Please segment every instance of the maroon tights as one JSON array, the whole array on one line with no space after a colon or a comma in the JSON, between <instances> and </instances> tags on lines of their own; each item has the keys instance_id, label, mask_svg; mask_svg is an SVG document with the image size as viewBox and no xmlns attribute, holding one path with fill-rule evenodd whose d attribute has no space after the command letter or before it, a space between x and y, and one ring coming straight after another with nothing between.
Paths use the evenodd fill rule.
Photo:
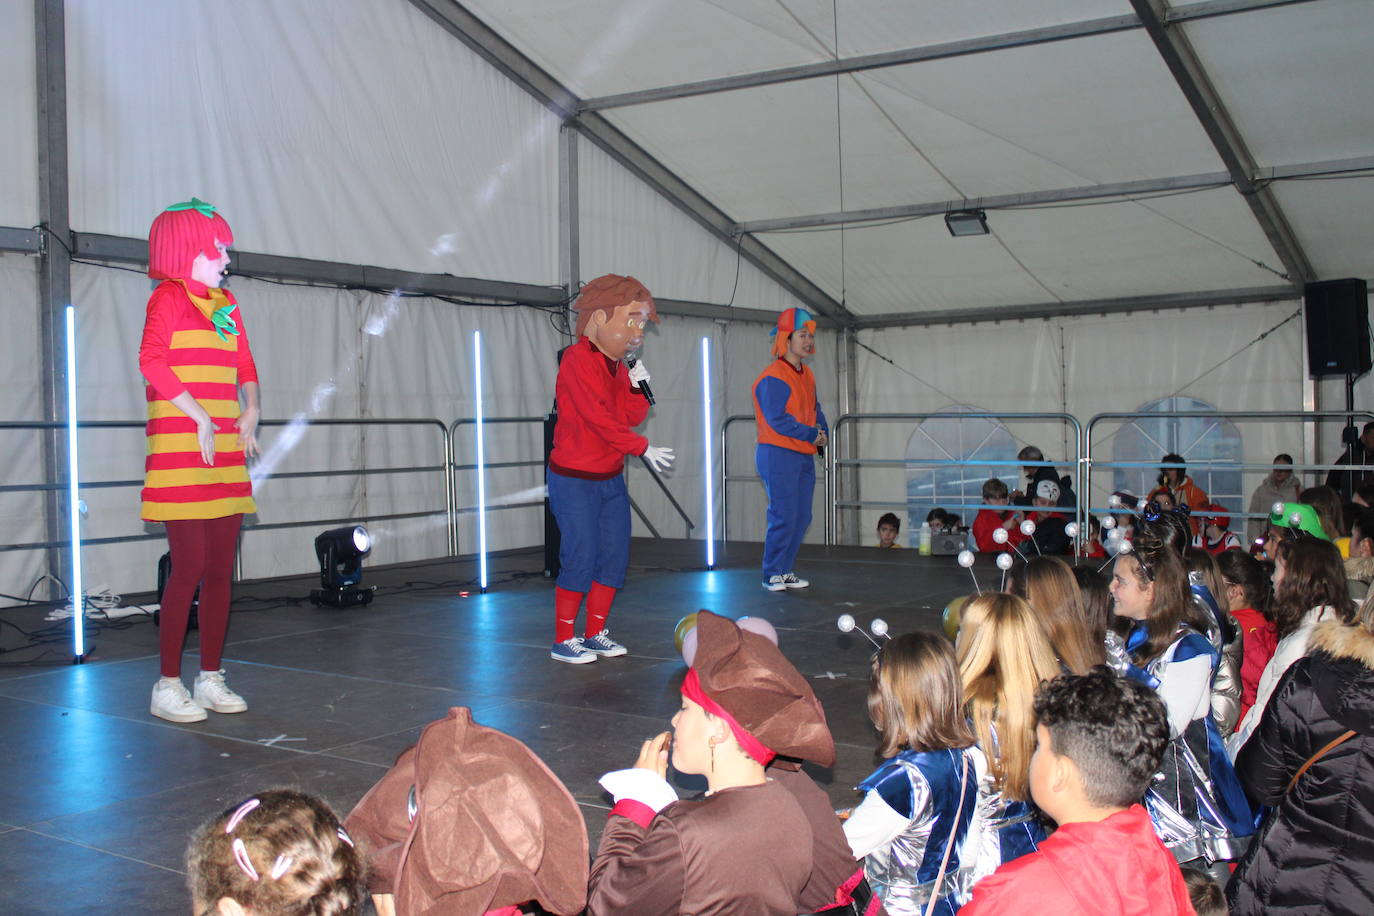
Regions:
<instances>
[{"instance_id":1,"label":"maroon tights","mask_svg":"<svg viewBox=\"0 0 1374 916\"><path fill-rule=\"evenodd\" d=\"M172 570L162 598L160 620L161 675L168 677L179 677L182 653L188 626L190 606L198 585L200 589L198 617L202 671L218 671L221 665L221 656L226 638L232 573L238 537L243 516L238 514L214 519L169 520L165 522L171 554Z\"/></svg>"}]
</instances>

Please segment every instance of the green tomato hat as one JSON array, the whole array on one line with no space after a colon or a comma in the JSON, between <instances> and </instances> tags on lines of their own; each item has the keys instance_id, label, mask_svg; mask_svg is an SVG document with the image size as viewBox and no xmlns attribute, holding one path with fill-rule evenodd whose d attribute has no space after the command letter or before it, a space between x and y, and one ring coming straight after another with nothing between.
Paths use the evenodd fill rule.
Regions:
<instances>
[{"instance_id":1,"label":"green tomato hat","mask_svg":"<svg viewBox=\"0 0 1374 916\"><path fill-rule=\"evenodd\" d=\"M1277 502L1272 505L1269 521L1272 526L1292 529L1296 531L1302 531L1321 540L1330 541L1322 526L1317 512L1313 507L1305 504L1290 502Z\"/></svg>"}]
</instances>

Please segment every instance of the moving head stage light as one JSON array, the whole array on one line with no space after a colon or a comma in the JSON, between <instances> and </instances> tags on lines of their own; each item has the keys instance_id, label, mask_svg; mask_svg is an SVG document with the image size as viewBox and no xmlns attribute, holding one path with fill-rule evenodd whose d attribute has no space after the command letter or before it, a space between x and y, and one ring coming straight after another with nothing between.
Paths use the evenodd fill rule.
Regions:
<instances>
[{"instance_id":1,"label":"moving head stage light","mask_svg":"<svg viewBox=\"0 0 1374 916\"><path fill-rule=\"evenodd\" d=\"M327 530L315 538L315 551L320 563L322 588L311 591L310 599L316 606L324 604L340 608L369 604L373 597L373 589L357 587L362 579L362 558L370 552L371 539L366 527L359 525Z\"/></svg>"}]
</instances>

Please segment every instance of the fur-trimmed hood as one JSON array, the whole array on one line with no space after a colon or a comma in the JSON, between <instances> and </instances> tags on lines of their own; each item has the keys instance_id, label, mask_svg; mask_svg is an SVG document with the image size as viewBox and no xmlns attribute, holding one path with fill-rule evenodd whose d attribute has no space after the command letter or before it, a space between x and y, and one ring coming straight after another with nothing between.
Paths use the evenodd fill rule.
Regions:
<instances>
[{"instance_id":1,"label":"fur-trimmed hood","mask_svg":"<svg viewBox=\"0 0 1374 916\"><path fill-rule=\"evenodd\" d=\"M1324 709L1340 724L1363 735L1374 735L1374 635L1361 626L1348 626L1333 621L1317 625L1307 643L1313 658L1310 663L1313 687Z\"/></svg>"}]
</instances>

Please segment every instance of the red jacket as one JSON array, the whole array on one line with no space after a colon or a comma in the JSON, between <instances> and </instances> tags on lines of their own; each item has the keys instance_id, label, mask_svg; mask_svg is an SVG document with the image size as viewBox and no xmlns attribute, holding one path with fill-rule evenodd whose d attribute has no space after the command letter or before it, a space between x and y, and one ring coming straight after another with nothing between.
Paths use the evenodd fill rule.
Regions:
<instances>
[{"instance_id":1,"label":"red jacket","mask_svg":"<svg viewBox=\"0 0 1374 916\"><path fill-rule=\"evenodd\" d=\"M1002 527L1004 522L1004 513L989 509L982 509L977 514L971 529L979 552L1008 552L1028 539L1022 534L1016 525L1007 530L1008 538L1004 544L998 544L992 539L996 529ZM1005 514L1013 513L1015 508L1009 507Z\"/></svg>"},{"instance_id":2,"label":"red jacket","mask_svg":"<svg viewBox=\"0 0 1374 916\"><path fill-rule=\"evenodd\" d=\"M1232 611L1232 615L1240 626L1242 633L1243 660L1241 670L1242 690L1240 708L1240 718L1244 717L1256 700L1258 683L1266 666L1275 653L1278 639L1275 624L1265 619L1259 611L1249 608L1242 608Z\"/></svg>"},{"instance_id":3,"label":"red jacket","mask_svg":"<svg viewBox=\"0 0 1374 916\"><path fill-rule=\"evenodd\" d=\"M622 363L608 359L585 336L565 351L557 376L556 395L558 414L549 468L564 475L594 479L608 479L622 473L625 455L642 455L650 443L647 438L633 432L631 428L644 422L649 410L647 399L629 384L628 371Z\"/></svg>"},{"instance_id":4,"label":"red jacket","mask_svg":"<svg viewBox=\"0 0 1374 916\"><path fill-rule=\"evenodd\" d=\"M972 901L958 912L963 916L986 914L1044 914L1054 916L1190 916L1194 913L1178 864L1156 836L1148 813L1139 803L1100 822L1063 824L1036 851L1006 863L974 886Z\"/></svg>"}]
</instances>

